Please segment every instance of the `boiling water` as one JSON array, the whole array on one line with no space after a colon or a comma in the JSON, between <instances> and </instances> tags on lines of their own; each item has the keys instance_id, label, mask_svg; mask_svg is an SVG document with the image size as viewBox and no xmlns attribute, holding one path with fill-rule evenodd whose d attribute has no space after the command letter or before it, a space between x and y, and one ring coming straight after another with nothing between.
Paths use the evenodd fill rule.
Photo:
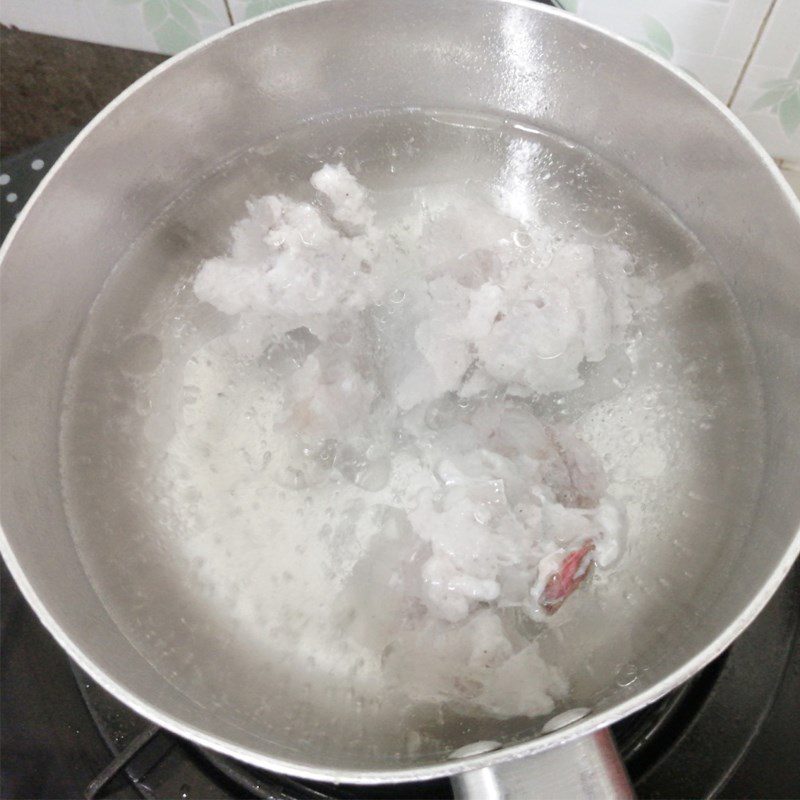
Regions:
<instances>
[{"instance_id":1,"label":"boiling water","mask_svg":"<svg viewBox=\"0 0 800 800\"><path fill-rule=\"evenodd\" d=\"M694 238L654 196L586 150L510 120L439 111L336 118L304 126L230 160L169 206L121 260L94 306L71 365L64 407L62 450L64 492L72 530L88 574L112 616L139 651L183 692L253 728L293 724L277 712L269 694L280 681L298 713L324 718L347 702L369 720L404 709L415 731L404 746L415 749L434 739L448 713L476 718L550 715L573 705L590 705L610 681L630 687L662 636L679 618L720 554L708 544L747 529L758 482L762 438L758 384L742 321L716 267ZM392 507L407 501L387 475L311 482L275 424L281 417L281 389L316 345L301 331L268 348L248 328L231 349L231 317L198 299L194 284L201 264L229 253L232 226L247 215L247 200L277 193L297 201L316 200L308 179L324 164L344 164L371 193L380 218L395 221L435 198L456 198L478 227L486 223L478 198L494 197L514 229L506 241L510 248L540 247L540 262L566 246L589 245L598 253L623 253L620 280L635 285L635 308L598 360L580 365L580 385L545 384L524 398L525 407L547 426L566 425L598 455L608 480L607 492L628 516L626 546L617 561L600 570L550 618L512 606L496 611L518 650L533 641L537 649L523 676L504 676L502 684L528 683L517 695L471 703L441 687L476 676L456 674L457 647L426 660L423 645L409 651L402 668L387 675L387 649L398 632L374 622L374 608L391 604L393 569L403 558L378 535ZM458 415L457 397L449 407L423 403L422 427L439 429L452 423L430 415ZM365 560L370 566L367 584L357 578ZM542 367L562 353L541 353ZM393 297L402 306L406 293L396 288Z\"/></svg>"}]
</instances>

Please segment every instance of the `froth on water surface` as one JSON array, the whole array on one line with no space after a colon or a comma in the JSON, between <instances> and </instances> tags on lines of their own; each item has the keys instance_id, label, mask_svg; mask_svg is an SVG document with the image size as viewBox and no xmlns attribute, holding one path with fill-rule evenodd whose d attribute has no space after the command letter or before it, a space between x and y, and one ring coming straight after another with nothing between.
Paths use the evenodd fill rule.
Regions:
<instances>
[{"instance_id":1,"label":"froth on water surface","mask_svg":"<svg viewBox=\"0 0 800 800\"><path fill-rule=\"evenodd\" d=\"M354 738L354 752L409 748L433 753L493 735L499 717L511 736L531 730L531 720L598 701L609 687L628 692L686 614L726 540L746 532L760 477L761 420L758 384L742 321L718 270L698 243L656 198L587 150L512 120L444 111L411 111L336 118L302 126L232 159L191 187L146 230L111 275L86 325L70 369L61 431L64 496L75 540L97 592L131 643L186 695L253 730L296 730L321 738L335 715ZM296 280L276 281L282 255L307 266L332 253L354 266L343 284L315 276L295 299ZM563 587L566 557L581 554L581 588ZM514 292L531 294L526 318L515 304ZM480 551L497 569L464 565ZM398 712L414 736L397 738ZM380 731L366 743L356 737L368 728Z\"/></svg>"}]
</instances>

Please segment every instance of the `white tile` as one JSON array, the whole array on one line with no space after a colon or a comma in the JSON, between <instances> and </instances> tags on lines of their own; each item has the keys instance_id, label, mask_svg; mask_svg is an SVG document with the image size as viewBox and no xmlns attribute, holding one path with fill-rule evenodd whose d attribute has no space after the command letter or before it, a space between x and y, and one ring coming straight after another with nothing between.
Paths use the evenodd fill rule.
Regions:
<instances>
[{"instance_id":1,"label":"white tile","mask_svg":"<svg viewBox=\"0 0 800 800\"><path fill-rule=\"evenodd\" d=\"M770 0L635 0L574 0L575 11L580 16L635 41L644 44L692 74L724 101L728 101L755 40L760 26L769 7Z\"/></svg>"},{"instance_id":2,"label":"white tile","mask_svg":"<svg viewBox=\"0 0 800 800\"><path fill-rule=\"evenodd\" d=\"M754 44L761 25L770 7L770 0L731 0L726 18L722 27L715 54L722 57L739 59L744 63Z\"/></svg>"},{"instance_id":3,"label":"white tile","mask_svg":"<svg viewBox=\"0 0 800 800\"><path fill-rule=\"evenodd\" d=\"M105 44L172 54L230 25L224 0L1 0L0 5L0 22L34 32Z\"/></svg>"},{"instance_id":4,"label":"white tile","mask_svg":"<svg viewBox=\"0 0 800 800\"><path fill-rule=\"evenodd\" d=\"M783 175L798 197L800 199L800 170L786 169L785 168L781 170Z\"/></svg>"},{"instance_id":5,"label":"white tile","mask_svg":"<svg viewBox=\"0 0 800 800\"><path fill-rule=\"evenodd\" d=\"M800 0L778 0L756 47L753 58L742 80L731 107L757 137L773 157L795 162L800 161Z\"/></svg>"},{"instance_id":6,"label":"white tile","mask_svg":"<svg viewBox=\"0 0 800 800\"><path fill-rule=\"evenodd\" d=\"M674 62L694 76L707 88L725 103L731 94L743 67L743 60L700 53L684 52L677 48Z\"/></svg>"},{"instance_id":7,"label":"white tile","mask_svg":"<svg viewBox=\"0 0 800 800\"><path fill-rule=\"evenodd\" d=\"M776 116L772 115L755 113L748 113L741 116L742 120L772 157L790 160L800 158L800 140L790 141L786 136Z\"/></svg>"},{"instance_id":8,"label":"white tile","mask_svg":"<svg viewBox=\"0 0 800 800\"><path fill-rule=\"evenodd\" d=\"M758 45L752 62L757 65L772 67L788 73L793 65L795 57L800 50L800 0L778 0L770 16Z\"/></svg>"},{"instance_id":9,"label":"white tile","mask_svg":"<svg viewBox=\"0 0 800 800\"><path fill-rule=\"evenodd\" d=\"M285 6L293 4L300 0L228 0L229 5L234 21L238 23L251 18Z\"/></svg>"},{"instance_id":10,"label":"white tile","mask_svg":"<svg viewBox=\"0 0 800 800\"><path fill-rule=\"evenodd\" d=\"M654 18L667 29L674 43L679 43L685 49L713 53L730 7L730 3L710 0L638 0L634 2L627 0L579 0L577 11L579 16L613 30L617 33L637 41L647 41L647 31L644 23L647 17Z\"/></svg>"}]
</instances>

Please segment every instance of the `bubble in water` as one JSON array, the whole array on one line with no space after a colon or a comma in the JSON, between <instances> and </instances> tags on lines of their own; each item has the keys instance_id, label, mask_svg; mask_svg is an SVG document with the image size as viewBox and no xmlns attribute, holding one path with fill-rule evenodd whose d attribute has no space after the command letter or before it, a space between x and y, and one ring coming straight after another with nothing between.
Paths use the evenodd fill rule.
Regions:
<instances>
[{"instance_id":1,"label":"bubble in water","mask_svg":"<svg viewBox=\"0 0 800 800\"><path fill-rule=\"evenodd\" d=\"M385 456L374 460L369 460L357 471L353 482L362 489L375 492L384 488L388 482L391 472L391 462L389 458Z\"/></svg>"},{"instance_id":2,"label":"bubble in water","mask_svg":"<svg viewBox=\"0 0 800 800\"><path fill-rule=\"evenodd\" d=\"M437 400L433 401L429 404L425 414L425 424L433 430L440 430L452 424L456 421L458 410L457 403L452 395L447 395Z\"/></svg>"},{"instance_id":3,"label":"bubble in water","mask_svg":"<svg viewBox=\"0 0 800 800\"><path fill-rule=\"evenodd\" d=\"M550 343L543 341L537 341L534 346L537 358L548 361L556 359L564 355L564 347L559 343Z\"/></svg>"},{"instance_id":4,"label":"bubble in water","mask_svg":"<svg viewBox=\"0 0 800 800\"><path fill-rule=\"evenodd\" d=\"M625 687L632 685L638 679L638 668L632 662L624 665L618 670L615 681L618 686Z\"/></svg>"},{"instance_id":5,"label":"bubble in water","mask_svg":"<svg viewBox=\"0 0 800 800\"><path fill-rule=\"evenodd\" d=\"M515 245L520 248L525 249L531 246L533 239L526 231L521 230L513 231L512 238Z\"/></svg>"},{"instance_id":6,"label":"bubble in water","mask_svg":"<svg viewBox=\"0 0 800 800\"><path fill-rule=\"evenodd\" d=\"M474 518L479 524L486 525L491 521L492 517L491 509L487 504L483 504L477 508L474 513Z\"/></svg>"},{"instance_id":7,"label":"bubble in water","mask_svg":"<svg viewBox=\"0 0 800 800\"><path fill-rule=\"evenodd\" d=\"M148 334L139 334L126 339L117 352L117 363L123 371L132 375L144 375L153 372L161 363L163 355L161 341L155 336Z\"/></svg>"},{"instance_id":8,"label":"bubble in water","mask_svg":"<svg viewBox=\"0 0 800 800\"><path fill-rule=\"evenodd\" d=\"M314 456L318 465L325 469L329 469L333 466L337 451L337 441L333 439L326 439L317 450Z\"/></svg>"}]
</instances>

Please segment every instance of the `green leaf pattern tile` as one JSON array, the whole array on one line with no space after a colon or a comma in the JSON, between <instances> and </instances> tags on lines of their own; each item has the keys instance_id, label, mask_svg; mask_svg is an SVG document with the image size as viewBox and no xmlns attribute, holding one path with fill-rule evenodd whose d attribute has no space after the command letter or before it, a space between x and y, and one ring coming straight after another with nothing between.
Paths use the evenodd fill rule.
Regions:
<instances>
[{"instance_id":1,"label":"green leaf pattern tile","mask_svg":"<svg viewBox=\"0 0 800 800\"><path fill-rule=\"evenodd\" d=\"M244 19L249 19L276 9L297 3L299 0L243 0L239 0L238 6L243 6L241 15L237 15L234 9L234 16L237 21Z\"/></svg>"},{"instance_id":2,"label":"green leaf pattern tile","mask_svg":"<svg viewBox=\"0 0 800 800\"><path fill-rule=\"evenodd\" d=\"M767 109L777 117L782 129L787 136L792 136L800 127L800 52L785 79L774 79L762 82L761 88L765 90L751 106L749 110L754 111Z\"/></svg>"},{"instance_id":3,"label":"green leaf pattern tile","mask_svg":"<svg viewBox=\"0 0 800 800\"><path fill-rule=\"evenodd\" d=\"M208 33L202 29L203 23L227 22L226 18L221 16L220 11L225 11L221 0L111 0L112 4L120 6L139 5L144 24L155 45L161 52L176 53L200 41Z\"/></svg>"},{"instance_id":4,"label":"green leaf pattern tile","mask_svg":"<svg viewBox=\"0 0 800 800\"><path fill-rule=\"evenodd\" d=\"M642 43L654 52L666 59L671 61L674 51L674 43L671 35L663 23L651 16L647 15L642 18L642 25L646 37Z\"/></svg>"}]
</instances>

